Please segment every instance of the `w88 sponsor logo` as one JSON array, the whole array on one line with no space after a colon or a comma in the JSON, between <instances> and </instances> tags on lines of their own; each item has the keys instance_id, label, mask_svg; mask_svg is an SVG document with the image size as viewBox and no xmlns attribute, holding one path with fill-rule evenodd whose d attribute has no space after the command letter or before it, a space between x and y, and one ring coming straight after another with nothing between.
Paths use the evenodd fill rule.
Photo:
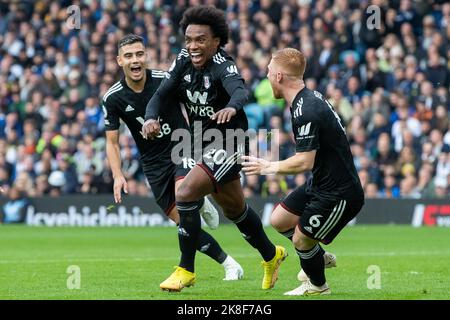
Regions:
<instances>
[{"instance_id":1,"label":"w88 sponsor logo","mask_svg":"<svg viewBox=\"0 0 450 320\"><path fill-rule=\"evenodd\" d=\"M189 104L186 104L188 110L191 115L192 113L202 117L207 117L209 118L213 116L214 114L214 110L212 106L197 106Z\"/></svg>"}]
</instances>

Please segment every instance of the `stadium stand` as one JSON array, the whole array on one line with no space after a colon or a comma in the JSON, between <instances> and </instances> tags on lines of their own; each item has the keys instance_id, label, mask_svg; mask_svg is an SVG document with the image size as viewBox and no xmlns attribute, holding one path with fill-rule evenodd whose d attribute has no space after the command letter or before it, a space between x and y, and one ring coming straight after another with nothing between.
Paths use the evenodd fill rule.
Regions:
<instances>
[{"instance_id":1,"label":"stadium stand","mask_svg":"<svg viewBox=\"0 0 450 320\"><path fill-rule=\"evenodd\" d=\"M112 178L105 154L101 98L108 88L122 76L116 62L117 40L131 32L143 36L148 46L149 67L167 70L184 43L177 27L183 11L190 5L211 4L225 10L231 31L231 40L226 49L236 60L251 96L245 110L253 129L280 129L280 134L274 137L283 159L295 152L290 131L289 109L284 103L273 99L266 78L266 69L272 51L289 45L299 49L307 56L306 85L325 94L344 121L357 167L367 198L436 198L449 196L450 174L450 3L443 1L422 1L288 0L284 1L262 0L124 1L120 0L60 1L0 1L0 186L19 197L18 192L27 197L46 195L112 193ZM137 161L137 151L130 134L121 134L123 166L128 179L129 194L152 195ZM243 178L245 195L281 195L295 186L295 181L304 181L304 175L272 178ZM380 10L380 28L368 28L368 5L376 5ZM70 5L78 6L80 15L79 29L67 22L73 18L67 10ZM261 144L266 137L260 136Z\"/></svg>"}]
</instances>

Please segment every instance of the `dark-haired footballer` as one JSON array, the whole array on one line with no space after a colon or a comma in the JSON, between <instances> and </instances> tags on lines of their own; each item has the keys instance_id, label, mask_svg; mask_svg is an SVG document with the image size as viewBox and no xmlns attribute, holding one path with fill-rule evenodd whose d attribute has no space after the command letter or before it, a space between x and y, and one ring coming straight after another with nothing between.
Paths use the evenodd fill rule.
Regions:
<instances>
[{"instance_id":1,"label":"dark-haired footballer","mask_svg":"<svg viewBox=\"0 0 450 320\"><path fill-rule=\"evenodd\" d=\"M202 127L201 135L206 136L211 128L221 133L223 139L218 139L212 143L208 141L201 141L202 155L194 160L198 162L185 178L177 192L176 203L180 214L179 239L181 254L179 265L173 274L160 285L163 290L178 291L193 284L196 277L194 271L195 251L198 241L200 226L199 210L202 205L204 196L210 194L222 208L225 216L234 222L247 242L259 251L263 259L264 275L261 288L268 289L273 287L278 277L278 268L288 254L283 247L274 245L269 239L264 231L260 218L245 202L239 177L241 166L238 162L247 149L246 144L230 143L235 139L227 136L227 129L247 131L248 126L247 119L243 109L248 97L243 81L234 61L223 49L228 41L229 31L223 11L210 6L197 6L186 10L180 23L185 37L185 46L171 66L168 77L162 83L147 105L146 120L142 130L146 137L153 138L161 132L161 126L157 119L161 116L166 101L173 93L177 93L177 99L185 105L188 115L194 143L198 134L194 128ZM228 143L232 144L232 148L224 148ZM193 149L199 147L194 144Z\"/></svg>"},{"instance_id":2,"label":"dark-haired footballer","mask_svg":"<svg viewBox=\"0 0 450 320\"><path fill-rule=\"evenodd\" d=\"M158 204L171 220L179 224L179 215L175 206L175 190L190 169L187 161L176 167L171 158L171 151L174 144L171 140L171 131L177 128L188 128L178 102L172 99L166 99L167 109L162 111L160 121L163 129L154 140L145 140L141 133L141 128L144 121L146 105L164 78L165 72L157 70L150 70L146 68L146 53L143 39L139 36L131 34L124 37L119 41L117 62L122 68L125 76L108 90L103 97L103 108L105 121L106 139L106 151L114 179L114 198L116 203L120 203L122 189L127 193L127 183L122 173L119 140L119 118L123 120L129 129L135 141L140 154L140 160L145 175L150 185ZM199 240L196 249L202 252L224 266L225 272L225 280L237 280L243 277L243 269L233 258L225 253L215 239L204 230L200 230ZM218 226L218 212L206 198L203 218L214 228Z\"/></svg>"}]
</instances>

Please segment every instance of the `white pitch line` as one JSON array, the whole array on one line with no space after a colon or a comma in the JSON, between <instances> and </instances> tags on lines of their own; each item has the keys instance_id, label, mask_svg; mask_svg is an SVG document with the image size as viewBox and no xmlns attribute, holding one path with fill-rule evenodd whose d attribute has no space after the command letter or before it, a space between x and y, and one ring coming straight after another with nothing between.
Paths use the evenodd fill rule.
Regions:
<instances>
[{"instance_id":1,"label":"white pitch line","mask_svg":"<svg viewBox=\"0 0 450 320\"><path fill-rule=\"evenodd\" d=\"M0 264L6 264L19 263L23 264L54 263L64 262L74 264L72 263L91 262L109 262L152 261L168 261L176 259L178 257L156 258L152 257L142 258L135 257L105 258L81 258L73 257L73 258L28 260L24 259L4 260L0 260ZM350 257L354 256L361 257L371 257L414 256L443 256L447 255L450 256L450 250L444 251L426 251L392 252L365 252L367 253L360 252L356 253L352 252L336 253L337 257ZM234 258L253 258L258 257L253 254L236 255L235 253Z\"/></svg>"},{"instance_id":2,"label":"white pitch line","mask_svg":"<svg viewBox=\"0 0 450 320\"><path fill-rule=\"evenodd\" d=\"M118 262L141 261L168 261L172 260L177 259L177 257L157 258L148 257L148 258L125 257L115 258L80 258L75 257L71 258L55 259L21 260L16 259L12 260L0 260L0 264L23 263L33 264L36 263L54 263L65 262L69 263L88 262ZM238 258L254 258L254 255L233 255L233 257Z\"/></svg>"}]
</instances>

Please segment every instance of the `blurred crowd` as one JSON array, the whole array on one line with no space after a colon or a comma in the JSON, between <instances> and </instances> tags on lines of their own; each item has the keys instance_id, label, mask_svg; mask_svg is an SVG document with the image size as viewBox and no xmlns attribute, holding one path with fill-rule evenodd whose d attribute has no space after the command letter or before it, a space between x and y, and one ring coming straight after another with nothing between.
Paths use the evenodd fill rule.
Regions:
<instances>
[{"instance_id":1,"label":"blurred crowd","mask_svg":"<svg viewBox=\"0 0 450 320\"><path fill-rule=\"evenodd\" d=\"M428 198L449 196L450 174L449 86L450 82L450 4L445 1L431 1L279 0L209 0L145 1L105 0L65 1L36 0L0 2L0 184L13 198L80 193L112 193L113 180L106 157L101 98L108 88L122 76L116 61L118 39L131 32L143 36L148 47L149 67L166 70L184 43L178 28L182 13L187 7L200 4L212 4L226 11L232 38L225 49L235 58L250 94L249 103L245 108L251 128L258 130L258 152L265 151L269 157L283 159L292 155L294 151L289 108L284 101L274 99L267 78L267 65L274 50L290 46L300 49L308 59L305 75L306 86L324 94L339 114L345 126L361 181L368 198ZM138 162L138 152L129 132L123 125L120 141L124 174L128 180L129 194L152 195ZM294 176L242 177L245 195L281 196L307 180L307 174ZM76 21L78 11L66 9L72 5L79 9L80 21ZM371 4L380 10L366 10Z\"/></svg>"}]
</instances>

